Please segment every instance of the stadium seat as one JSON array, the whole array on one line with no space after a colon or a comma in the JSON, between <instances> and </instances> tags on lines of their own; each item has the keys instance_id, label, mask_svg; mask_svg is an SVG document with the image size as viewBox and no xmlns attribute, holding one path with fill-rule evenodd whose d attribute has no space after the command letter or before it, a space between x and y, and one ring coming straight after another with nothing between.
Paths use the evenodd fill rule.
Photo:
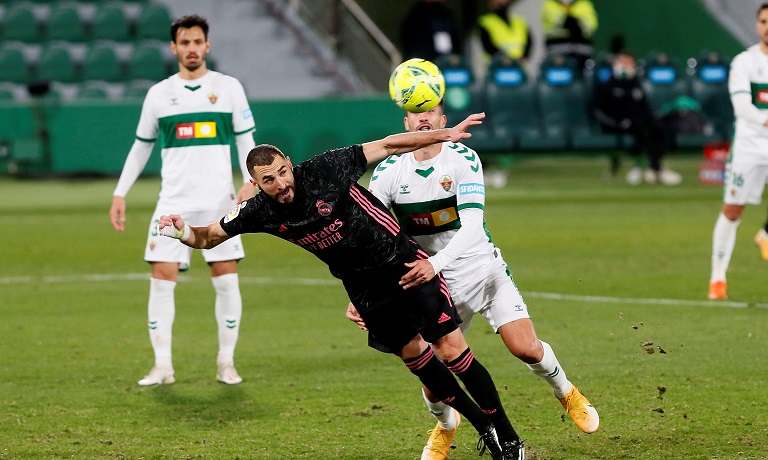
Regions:
<instances>
[{"instance_id":1,"label":"stadium seat","mask_svg":"<svg viewBox=\"0 0 768 460\"><path fill-rule=\"evenodd\" d=\"M20 3L9 7L5 10L0 27L1 38L6 41L37 42L41 39L40 29L40 25L30 4Z\"/></svg>"},{"instance_id":2,"label":"stadium seat","mask_svg":"<svg viewBox=\"0 0 768 460\"><path fill-rule=\"evenodd\" d=\"M44 24L44 40L62 40L74 42L80 42L86 40L86 32L84 22L78 11L77 7L72 4L64 4L51 8L47 19Z\"/></svg>"},{"instance_id":3,"label":"stadium seat","mask_svg":"<svg viewBox=\"0 0 768 460\"><path fill-rule=\"evenodd\" d=\"M141 99L143 100L151 86L152 86L157 82L149 80L135 80L126 84L122 97L125 99Z\"/></svg>"},{"instance_id":4,"label":"stadium seat","mask_svg":"<svg viewBox=\"0 0 768 460\"><path fill-rule=\"evenodd\" d=\"M131 53L128 64L128 77L131 79L144 79L158 81L165 79L169 76L168 65L159 47L149 44L141 44L134 47Z\"/></svg>"},{"instance_id":5,"label":"stadium seat","mask_svg":"<svg viewBox=\"0 0 768 460\"><path fill-rule=\"evenodd\" d=\"M652 53L645 59L638 62L639 66L642 70L642 83L645 90L652 110L658 114L664 104L674 101L678 96L689 95L687 80L683 77L679 61L675 58L670 56L665 53Z\"/></svg>"},{"instance_id":6,"label":"stadium seat","mask_svg":"<svg viewBox=\"0 0 768 460\"><path fill-rule=\"evenodd\" d=\"M704 114L713 125L721 140L729 140L733 132L734 115L728 88L728 82L729 60L715 52L704 52L697 59L690 61L693 65L693 74L691 78L691 96L700 103Z\"/></svg>"},{"instance_id":7,"label":"stadium seat","mask_svg":"<svg viewBox=\"0 0 768 460\"><path fill-rule=\"evenodd\" d=\"M99 44L90 47L86 54L83 66L83 78L88 80L120 81L123 77L123 72L115 50L110 45Z\"/></svg>"},{"instance_id":8,"label":"stadium seat","mask_svg":"<svg viewBox=\"0 0 768 460\"><path fill-rule=\"evenodd\" d=\"M165 5L157 3L152 3L143 7L136 21L136 39L155 39L165 41L170 40L170 27L173 21L169 11Z\"/></svg>"},{"instance_id":9,"label":"stadium seat","mask_svg":"<svg viewBox=\"0 0 768 460\"><path fill-rule=\"evenodd\" d=\"M573 59L563 56L556 55L547 57L542 64L538 80L536 84L536 91L539 104L543 135L536 149L557 150L566 150L569 146L571 124L575 116L584 117L584 114L579 114L573 102L574 92L583 91L581 75L577 70L577 65Z\"/></svg>"},{"instance_id":10,"label":"stadium seat","mask_svg":"<svg viewBox=\"0 0 768 460\"><path fill-rule=\"evenodd\" d=\"M0 101L12 101L16 99L16 97L13 90L4 86L0 86Z\"/></svg>"},{"instance_id":11,"label":"stadium seat","mask_svg":"<svg viewBox=\"0 0 768 460\"><path fill-rule=\"evenodd\" d=\"M22 48L7 47L0 48L0 81L16 83L26 83L30 78L30 70L25 58Z\"/></svg>"},{"instance_id":12,"label":"stadium seat","mask_svg":"<svg viewBox=\"0 0 768 460\"><path fill-rule=\"evenodd\" d=\"M43 49L36 64L36 76L38 80L65 82L73 82L78 80L77 69L70 53L69 48L65 46L52 45Z\"/></svg>"},{"instance_id":13,"label":"stadium seat","mask_svg":"<svg viewBox=\"0 0 768 460\"><path fill-rule=\"evenodd\" d=\"M489 65L486 75L485 87L487 107L487 119L493 138L500 142L506 141L508 145L507 150L515 150L522 149L538 141L542 136L541 128L537 114L535 87L529 80L526 72L520 62L503 55L495 56Z\"/></svg>"},{"instance_id":14,"label":"stadium seat","mask_svg":"<svg viewBox=\"0 0 768 460\"><path fill-rule=\"evenodd\" d=\"M91 23L91 37L94 39L102 39L126 42L131 39L130 32L130 26L125 11L119 4L108 3L106 4L99 4L97 7Z\"/></svg>"},{"instance_id":15,"label":"stadium seat","mask_svg":"<svg viewBox=\"0 0 768 460\"><path fill-rule=\"evenodd\" d=\"M99 84L99 82L89 82L81 85L77 94L77 98L81 100L106 100L110 97L107 89L103 84Z\"/></svg>"},{"instance_id":16,"label":"stadium seat","mask_svg":"<svg viewBox=\"0 0 768 460\"><path fill-rule=\"evenodd\" d=\"M476 84L475 77L470 64L461 55L446 55L435 59L434 63L439 67L445 79L444 111L450 126L460 122L470 114L485 111L485 97L483 85ZM472 140L468 140L467 145L476 150L490 149L494 150L498 149L499 141L493 137L488 124L483 124L472 128ZM501 140L501 146L506 145L505 140Z\"/></svg>"}]
</instances>

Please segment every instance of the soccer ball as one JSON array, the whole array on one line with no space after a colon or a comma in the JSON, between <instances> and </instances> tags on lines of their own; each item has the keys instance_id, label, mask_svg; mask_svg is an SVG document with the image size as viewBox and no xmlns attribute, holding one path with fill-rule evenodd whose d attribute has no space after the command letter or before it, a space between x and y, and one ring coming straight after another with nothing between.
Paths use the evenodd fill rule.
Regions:
<instances>
[{"instance_id":1,"label":"soccer ball","mask_svg":"<svg viewBox=\"0 0 768 460\"><path fill-rule=\"evenodd\" d=\"M438 67L433 63L424 59L414 58L401 63L393 72L389 80L389 91L391 99L401 108L410 112L426 112L438 105L445 92L445 83L444 78Z\"/></svg>"}]
</instances>

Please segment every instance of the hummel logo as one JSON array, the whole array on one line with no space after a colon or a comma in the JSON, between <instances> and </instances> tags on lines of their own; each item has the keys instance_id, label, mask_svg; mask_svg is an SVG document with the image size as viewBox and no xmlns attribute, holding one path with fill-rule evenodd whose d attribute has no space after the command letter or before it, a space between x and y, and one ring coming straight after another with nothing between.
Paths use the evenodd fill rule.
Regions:
<instances>
[{"instance_id":1,"label":"hummel logo","mask_svg":"<svg viewBox=\"0 0 768 460\"><path fill-rule=\"evenodd\" d=\"M443 312L438 320L438 323L441 324L445 322L450 320L450 317L444 312Z\"/></svg>"}]
</instances>

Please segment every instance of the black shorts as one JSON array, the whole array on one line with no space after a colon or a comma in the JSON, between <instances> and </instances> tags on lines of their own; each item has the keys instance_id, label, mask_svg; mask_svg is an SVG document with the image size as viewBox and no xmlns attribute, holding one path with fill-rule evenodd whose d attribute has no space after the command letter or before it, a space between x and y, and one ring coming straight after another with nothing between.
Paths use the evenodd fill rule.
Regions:
<instances>
[{"instance_id":1,"label":"black shorts","mask_svg":"<svg viewBox=\"0 0 768 460\"><path fill-rule=\"evenodd\" d=\"M458 328L461 320L451 300L447 285L441 275L436 276L429 282L404 290L399 284L400 278L410 270L404 263L410 261L426 258L426 253L413 243L408 260L390 267L378 269L364 278L358 278L353 282L346 279L344 283L351 300L360 313L369 331L369 346L383 352L398 354L418 333L428 342L434 342Z\"/></svg>"}]
</instances>

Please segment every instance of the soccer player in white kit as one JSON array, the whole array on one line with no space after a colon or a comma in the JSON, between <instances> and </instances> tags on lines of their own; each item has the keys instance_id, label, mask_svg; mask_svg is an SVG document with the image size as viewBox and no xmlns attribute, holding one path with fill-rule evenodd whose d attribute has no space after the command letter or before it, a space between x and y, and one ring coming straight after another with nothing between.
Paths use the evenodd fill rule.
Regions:
<instances>
[{"instance_id":1,"label":"soccer player in white kit","mask_svg":"<svg viewBox=\"0 0 768 460\"><path fill-rule=\"evenodd\" d=\"M485 188L482 165L476 152L460 143L444 142L409 153L389 157L380 163L374 171L370 184L370 191L393 211L401 225L432 257L411 263L412 270L403 277L401 284L406 288L418 285L441 273L446 281L458 312L462 319L461 330L465 334L475 313L481 314L501 337L510 352L527 364L531 371L549 383L555 394L579 428L588 434L596 431L599 425L599 417L595 409L567 378L550 346L537 338L527 307L511 276L498 248L492 243L484 221ZM422 453L422 460L445 459L460 420L457 412L433 396L427 389L422 389L425 402L438 423ZM407 113L404 120L406 131L434 130L445 127L447 121L441 104L425 113ZM351 302L346 316L365 328Z\"/></svg>"},{"instance_id":2,"label":"soccer player in white kit","mask_svg":"<svg viewBox=\"0 0 768 460\"><path fill-rule=\"evenodd\" d=\"M724 182L723 206L715 225L713 235L711 272L708 297L714 300L727 298L727 283L726 274L735 245L737 230L746 204L760 204L768 177L768 3L763 3L757 10L756 31L761 41L736 56L731 63L729 77L729 89L736 119L734 136ZM760 232L755 240L759 244Z\"/></svg>"},{"instance_id":3,"label":"soccer player in white kit","mask_svg":"<svg viewBox=\"0 0 768 460\"><path fill-rule=\"evenodd\" d=\"M205 225L225 214L237 204L253 196L256 188L250 184L245 162L248 152L256 145L253 138L254 122L243 87L235 78L207 69L206 58L210 48L207 20L195 14L177 19L171 26L171 49L178 61L179 72L151 87L144 101L134 143L128 155L114 194L110 214L112 225L118 231L123 231L126 213L125 196L146 165L156 140L162 145L161 189L155 211L148 228L148 235L144 258L152 265L148 311L149 334L156 361L150 372L137 383L143 386L175 383L175 375L172 360L172 327L175 315L174 292L179 271L188 268L192 249L175 240L159 236L156 230L159 217L172 211L183 212L187 220L197 225ZM227 384L237 384L243 381L234 367L234 352L238 337L242 311L242 302L237 271L237 261L245 256L239 235L214 249L201 251L211 270L211 279L216 293L215 315L218 326L219 349L217 357L217 380ZM244 183L236 195L233 182L230 142L235 139Z\"/></svg>"}]
</instances>

